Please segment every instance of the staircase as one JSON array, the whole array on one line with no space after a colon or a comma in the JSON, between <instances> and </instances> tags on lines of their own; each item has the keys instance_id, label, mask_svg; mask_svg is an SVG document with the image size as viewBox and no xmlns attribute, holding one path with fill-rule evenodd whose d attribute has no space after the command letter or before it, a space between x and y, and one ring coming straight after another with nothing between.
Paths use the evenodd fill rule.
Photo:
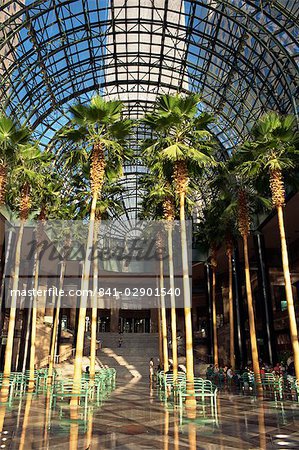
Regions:
<instances>
[{"instance_id":1,"label":"staircase","mask_svg":"<svg viewBox=\"0 0 299 450\"><path fill-rule=\"evenodd\" d=\"M149 374L149 361L152 356L157 365L158 347L158 334L152 333L126 333L122 335L122 344L119 348L119 341L120 335L117 333L100 333L98 336L102 344L102 349L97 350L97 361L99 365L107 365L116 369L118 379L143 378L148 378Z\"/></svg>"},{"instance_id":2,"label":"staircase","mask_svg":"<svg viewBox=\"0 0 299 450\"><path fill-rule=\"evenodd\" d=\"M96 365L96 371L106 365L117 370L117 380L127 380L144 378L148 380L149 374L149 361L152 356L156 366L158 362L158 333L128 333L122 335L122 346L119 348L119 333L107 333L101 333L97 335L97 341L101 340L102 348L97 350ZM55 366L61 369L65 376L73 376L74 362L72 357L67 360ZM90 341L88 338L84 352L84 356L82 359L82 370L85 371L90 364L89 354L90 350Z\"/></svg>"}]
</instances>

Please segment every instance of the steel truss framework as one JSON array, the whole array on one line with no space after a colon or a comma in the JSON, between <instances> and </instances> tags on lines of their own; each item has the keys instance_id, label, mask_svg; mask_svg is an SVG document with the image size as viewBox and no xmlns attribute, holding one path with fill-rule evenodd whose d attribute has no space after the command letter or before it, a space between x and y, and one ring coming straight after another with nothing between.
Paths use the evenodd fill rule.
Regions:
<instances>
[{"instance_id":1,"label":"steel truss framework","mask_svg":"<svg viewBox=\"0 0 299 450\"><path fill-rule=\"evenodd\" d=\"M0 85L1 107L16 116L20 121L29 123L43 145L48 145L57 130L68 121L67 106L75 100L87 101L95 91L110 97L119 97L124 101L127 114L134 118L139 117L151 108L157 93L180 91L201 92L205 108L217 114L218 120L211 130L221 144L223 158L247 134L253 121L264 111L270 109L297 114L296 100L299 82L298 54L299 4L297 0L257 1L222 0L143 0L92 0L8 1L0 2ZM138 174L144 171L138 159L138 140L144 132L139 130L132 143L136 149L136 160L126 170L124 202L129 216L138 208Z\"/></svg>"}]
</instances>

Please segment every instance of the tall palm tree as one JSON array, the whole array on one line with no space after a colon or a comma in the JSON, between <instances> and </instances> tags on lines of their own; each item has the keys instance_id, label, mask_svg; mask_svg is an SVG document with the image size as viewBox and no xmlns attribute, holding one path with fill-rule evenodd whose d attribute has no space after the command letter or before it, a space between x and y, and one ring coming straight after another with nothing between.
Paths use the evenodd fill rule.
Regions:
<instances>
[{"instance_id":1,"label":"tall palm tree","mask_svg":"<svg viewBox=\"0 0 299 450\"><path fill-rule=\"evenodd\" d=\"M193 338L192 333L191 296L188 263L187 240L185 216L185 206L187 189L190 175L196 172L200 169L212 166L214 162L211 156L211 135L206 126L214 120L208 113L198 114L200 99L198 95L192 94L185 97L178 95L163 95L158 98L153 113L146 115L142 122L152 130L153 138L146 148L145 153L149 162L158 160L169 164L172 168L172 174L179 205L181 232L182 261L183 273L183 288L185 305L184 309L185 323L186 353L187 385L191 395L194 391ZM194 404L191 396L187 403Z\"/></svg>"},{"instance_id":2,"label":"tall palm tree","mask_svg":"<svg viewBox=\"0 0 299 450\"><path fill-rule=\"evenodd\" d=\"M39 277L40 255L40 244L42 237L43 229L43 225L46 217L44 207L42 207L38 218L38 222L36 230L36 246L34 258L34 293L32 309L31 324L31 338L30 347L29 374L28 391L33 392L35 385L34 379L35 359L35 346L36 332L37 310L37 297L36 293L38 288ZM27 358L27 348L25 348L24 359ZM30 321L28 321L28 341L29 339L29 333ZM30 314L30 309L27 313Z\"/></svg>"},{"instance_id":3,"label":"tall palm tree","mask_svg":"<svg viewBox=\"0 0 299 450\"><path fill-rule=\"evenodd\" d=\"M143 195L141 218L144 219L148 218L158 220L163 220L168 216L168 220L172 218L166 210L167 204L171 197L171 191L167 183L161 179L161 174L156 173L149 173L140 180L141 185L145 191ZM164 297L161 294L160 299L159 324L159 328L161 343L163 367L166 372L169 368L167 328L166 306ZM162 249L163 245L163 236L162 229L160 229L156 239L157 252L159 259L159 284L158 289L163 293L164 285L164 268L163 253ZM177 348L176 325L175 305L172 298L172 310L174 310L171 314L172 338L174 348L173 357L173 367L174 377L177 377ZM168 246L170 282L174 289L172 252L172 238L168 228ZM175 336L173 333L175 329Z\"/></svg>"},{"instance_id":4,"label":"tall palm tree","mask_svg":"<svg viewBox=\"0 0 299 450\"><path fill-rule=\"evenodd\" d=\"M73 199L60 196L57 202L52 198L52 204L50 209L48 203L48 219L56 219L54 222L54 227L50 222L50 226L47 228L47 232L52 231L52 236L51 241L56 246L60 256L60 269L59 278L58 295L56 299L55 308L53 312L53 324L51 336L51 342L49 352L49 366L48 371L47 384L51 385L53 381L53 376L55 361L55 352L57 345L58 332L61 307L61 295L64 285L64 281L67 262L72 252L72 244L73 240L83 241L82 230L79 223L75 223L79 226L75 226L74 222L69 223L65 223L65 220L69 218L74 219L81 219L82 217L78 212L76 205L70 202ZM60 183L52 188L54 189L60 188ZM61 226L56 220L63 220Z\"/></svg>"},{"instance_id":5,"label":"tall palm tree","mask_svg":"<svg viewBox=\"0 0 299 450\"><path fill-rule=\"evenodd\" d=\"M219 365L219 359L218 338L217 329L217 317L216 294L216 280L217 258L218 249L221 245L223 240L223 235L220 221L215 219L219 213L218 209L215 205L215 201L203 211L204 215L204 219L200 226L200 230L196 233L198 242L199 240L203 246L209 250L209 260L208 262L211 268L212 276L212 309L212 313L213 347L213 355L214 365Z\"/></svg>"},{"instance_id":6,"label":"tall palm tree","mask_svg":"<svg viewBox=\"0 0 299 450\"><path fill-rule=\"evenodd\" d=\"M51 217L51 209L55 209L57 206L57 200L61 189L61 185L56 178L56 174L48 167L45 167L46 171L38 186L35 193L36 201L40 206L40 210L37 217L36 232L36 242L34 258L34 268L33 272L34 278L34 291L31 320L31 335L30 348L29 371L29 376L28 391L31 392L34 390L34 380L35 358L36 342L35 344L37 319L37 293L39 280L40 258L41 246L45 222L47 217ZM29 340L29 330L28 328L26 335L26 341ZM27 352L25 348L24 359L27 360ZM30 321L28 321L28 325L30 326ZM60 207L61 205L61 201L59 201ZM50 162L50 156L49 158L49 164Z\"/></svg>"},{"instance_id":7,"label":"tall palm tree","mask_svg":"<svg viewBox=\"0 0 299 450\"><path fill-rule=\"evenodd\" d=\"M93 242L92 268L93 272L93 301L91 323L90 365L90 379L93 380L95 376L96 346L97 312L98 311L97 304L98 280L99 275L98 258L98 236L100 229L101 220L107 220L123 211L122 206L118 199L122 192L122 187L116 184L118 173L117 167L107 165L105 169L105 178L107 182L103 184L102 190L97 202L94 227ZM77 218L85 219L89 214L89 201L91 194L91 190L88 182L90 170L89 163L82 165L80 173L75 174L71 181L71 194L69 200L77 212Z\"/></svg>"},{"instance_id":8,"label":"tall palm tree","mask_svg":"<svg viewBox=\"0 0 299 450\"><path fill-rule=\"evenodd\" d=\"M229 311L230 347L229 346L230 363L231 367L235 368L234 326L233 299L233 284L232 261L233 238L236 234L235 225L235 212L232 208L232 200L229 196L227 190L227 186L220 181L215 177L212 183L212 187L216 187L216 198L212 200L210 205L204 211L204 223L201 229L201 240L205 241L209 240L209 246L211 249L211 265L213 271L213 266L217 265L216 257L217 247L225 243L228 266L228 289ZM213 333L217 335L217 330L215 320L215 312L213 315ZM213 293L213 309L216 304L215 299L215 293ZM213 285L215 285L215 279Z\"/></svg>"},{"instance_id":9,"label":"tall palm tree","mask_svg":"<svg viewBox=\"0 0 299 450\"><path fill-rule=\"evenodd\" d=\"M121 203L112 197L117 194L119 195L121 190L119 186L107 184L103 190L101 199L97 202L96 219L94 231L93 246L93 287L94 303L92 307L91 328L90 364L90 379L94 381L95 375L96 347L97 311L98 313L97 301L98 283L99 269L98 265L99 261L98 252L98 237L100 229L101 220L106 220L118 213L122 210Z\"/></svg>"},{"instance_id":10,"label":"tall palm tree","mask_svg":"<svg viewBox=\"0 0 299 450\"><path fill-rule=\"evenodd\" d=\"M233 157L228 161L226 166L219 176L217 182L221 184L225 196L228 203L227 210L230 214L234 213L237 220L237 226L243 242L244 263L246 292L249 324L251 350L253 369L257 385L259 395L262 395L262 389L260 375L259 357L258 350L254 311L250 272L248 245L248 238L250 233L251 217L252 213L257 211L257 207L265 209L269 207L268 200L258 195L256 191L245 177L240 173L238 163L238 158Z\"/></svg>"},{"instance_id":11,"label":"tall palm tree","mask_svg":"<svg viewBox=\"0 0 299 450\"><path fill-rule=\"evenodd\" d=\"M293 351L296 376L299 380L299 351L298 334L289 266L289 260L286 240L283 210L285 203L285 192L284 177L291 171L298 168L299 163L298 156L299 134L297 130L296 118L290 115L282 116L275 112L269 112L262 116L253 127L251 131L252 141L246 142L240 150L240 168L243 173L255 179L259 180L263 178L268 174L273 206L277 211L282 257L282 262L289 319L290 325L290 332Z\"/></svg>"},{"instance_id":12,"label":"tall palm tree","mask_svg":"<svg viewBox=\"0 0 299 450\"><path fill-rule=\"evenodd\" d=\"M252 359L254 375L259 391L262 392L258 350L253 303L252 291L250 274L250 270L248 246L248 238L250 230L250 220L248 202L248 197L245 188L240 188L238 192L238 225L239 231L243 240L244 259L245 279L247 298L249 324L251 348Z\"/></svg>"},{"instance_id":13,"label":"tall palm tree","mask_svg":"<svg viewBox=\"0 0 299 450\"><path fill-rule=\"evenodd\" d=\"M78 161L90 162L90 171L89 176L91 192L91 201L88 233L85 259L83 269L81 287L82 294L79 314L74 371L74 394L80 390L84 341L87 296L91 264L90 252L92 248L97 200L100 196L105 179L105 169L107 165L120 166L123 159L126 155L124 144L124 140L131 130L132 123L129 119L122 120L122 103L118 101L106 101L96 94L88 106L80 104L71 107L70 112L72 116L72 124L59 133L59 137L75 144L75 149L65 156L67 165L76 172ZM77 405L78 399L74 396L71 401L73 406Z\"/></svg>"},{"instance_id":14,"label":"tall palm tree","mask_svg":"<svg viewBox=\"0 0 299 450\"><path fill-rule=\"evenodd\" d=\"M165 288L164 279L164 273L163 248L163 234L161 230L159 230L157 236L156 242L157 252L159 260L159 283L160 297L161 319L162 342L163 352L163 367L165 373L169 370L168 340L167 331L167 321L166 310L165 299L162 293Z\"/></svg>"},{"instance_id":15,"label":"tall palm tree","mask_svg":"<svg viewBox=\"0 0 299 450\"><path fill-rule=\"evenodd\" d=\"M57 336L59 324L59 319L61 304L61 293L63 288L67 256L69 255L71 244L71 239L70 235L67 230L66 233L63 247L61 251L62 257L60 264L60 272L59 281L58 296L56 300L54 320L53 324L51 341L49 359L49 363L47 383L48 385L52 384L54 366L55 358L55 352L57 340Z\"/></svg>"},{"instance_id":16,"label":"tall palm tree","mask_svg":"<svg viewBox=\"0 0 299 450\"><path fill-rule=\"evenodd\" d=\"M20 126L12 119L4 114L0 114L0 207L4 206L8 176L15 164L15 159L19 146L27 144L30 140L30 130L24 126ZM2 280L0 304L0 316L1 316L3 296L4 293L3 282ZM0 324L2 324L2 316L1 318Z\"/></svg>"},{"instance_id":17,"label":"tall palm tree","mask_svg":"<svg viewBox=\"0 0 299 450\"><path fill-rule=\"evenodd\" d=\"M0 207L5 201L5 196L7 181L8 172L12 169L16 153L20 145L26 145L30 140L30 133L29 129L23 126L18 126L18 124L12 119L3 114L0 114Z\"/></svg>"},{"instance_id":18,"label":"tall palm tree","mask_svg":"<svg viewBox=\"0 0 299 450\"><path fill-rule=\"evenodd\" d=\"M166 228L167 226L168 259L169 261L169 282L171 302L171 330L172 350L173 370L173 374L174 382L176 382L178 373L178 359L177 336L177 325L176 312L175 289L174 269L173 252L173 224L175 217L175 204L172 191L168 182L166 186L169 191L164 200L163 204L164 216L167 223Z\"/></svg>"},{"instance_id":19,"label":"tall palm tree","mask_svg":"<svg viewBox=\"0 0 299 450\"><path fill-rule=\"evenodd\" d=\"M9 380L11 368L16 312L17 293L19 281L19 276L21 257L21 249L25 224L28 217L31 205L31 190L41 181L41 176L39 172L41 166L45 161L46 157L40 151L36 145L28 144L29 145L20 146L17 155L16 165L10 176L11 185L15 187L10 190L10 196L14 198L14 189L18 194L17 202L19 206L19 212L20 222L16 245L14 268L12 278L12 290L10 314L8 329L3 376L3 382L1 392L1 397L2 401L6 401L8 396Z\"/></svg>"}]
</instances>

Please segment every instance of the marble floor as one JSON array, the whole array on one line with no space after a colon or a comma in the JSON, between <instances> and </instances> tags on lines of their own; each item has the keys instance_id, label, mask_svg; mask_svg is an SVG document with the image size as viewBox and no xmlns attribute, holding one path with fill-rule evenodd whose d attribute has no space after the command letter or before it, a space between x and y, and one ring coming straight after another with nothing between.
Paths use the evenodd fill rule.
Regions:
<instances>
[{"instance_id":1,"label":"marble floor","mask_svg":"<svg viewBox=\"0 0 299 450\"><path fill-rule=\"evenodd\" d=\"M49 400L44 395L39 397L27 395L21 399L16 399L12 405L0 405L0 449L69 449L161 449L165 450L176 449L204 449L209 450L232 449L299 449L299 403L289 401L276 402L272 399L257 401L253 397L225 392L221 392L217 404L217 417L207 408L198 407L196 417L188 417L185 411L182 416L169 400L166 404L159 396L155 389L150 389L147 383L133 379L133 382L118 386L101 406L89 408L86 415L80 410L77 414L71 413L67 403L58 404L50 415Z\"/></svg>"}]
</instances>

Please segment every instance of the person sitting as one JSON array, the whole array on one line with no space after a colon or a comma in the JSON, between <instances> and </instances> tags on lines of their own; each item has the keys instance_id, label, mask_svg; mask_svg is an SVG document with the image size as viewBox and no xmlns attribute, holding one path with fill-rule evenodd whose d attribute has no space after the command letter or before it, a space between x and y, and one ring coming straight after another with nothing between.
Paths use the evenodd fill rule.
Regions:
<instances>
[{"instance_id":1,"label":"person sitting","mask_svg":"<svg viewBox=\"0 0 299 450\"><path fill-rule=\"evenodd\" d=\"M186 368L183 364L179 364L181 365L178 365L178 372L185 373L186 375Z\"/></svg>"},{"instance_id":2,"label":"person sitting","mask_svg":"<svg viewBox=\"0 0 299 450\"><path fill-rule=\"evenodd\" d=\"M169 367L168 371L165 372L165 374L172 374L173 372L173 366L171 365L169 365Z\"/></svg>"},{"instance_id":3,"label":"person sitting","mask_svg":"<svg viewBox=\"0 0 299 450\"><path fill-rule=\"evenodd\" d=\"M277 362L273 369L274 376L275 375L277 376L281 375L281 368L279 363Z\"/></svg>"},{"instance_id":4,"label":"person sitting","mask_svg":"<svg viewBox=\"0 0 299 450\"><path fill-rule=\"evenodd\" d=\"M234 375L234 373L231 367L229 366L226 372L226 374L228 381L232 380Z\"/></svg>"},{"instance_id":5,"label":"person sitting","mask_svg":"<svg viewBox=\"0 0 299 450\"><path fill-rule=\"evenodd\" d=\"M207 368L206 373L206 377L207 379L211 379L213 375L213 366L210 364Z\"/></svg>"},{"instance_id":6,"label":"person sitting","mask_svg":"<svg viewBox=\"0 0 299 450\"><path fill-rule=\"evenodd\" d=\"M294 360L292 360L288 366L287 368L287 372L289 376L294 377L295 375L295 367Z\"/></svg>"},{"instance_id":7,"label":"person sitting","mask_svg":"<svg viewBox=\"0 0 299 450\"><path fill-rule=\"evenodd\" d=\"M163 369L160 363L159 363L156 370L157 373L160 373Z\"/></svg>"}]
</instances>

